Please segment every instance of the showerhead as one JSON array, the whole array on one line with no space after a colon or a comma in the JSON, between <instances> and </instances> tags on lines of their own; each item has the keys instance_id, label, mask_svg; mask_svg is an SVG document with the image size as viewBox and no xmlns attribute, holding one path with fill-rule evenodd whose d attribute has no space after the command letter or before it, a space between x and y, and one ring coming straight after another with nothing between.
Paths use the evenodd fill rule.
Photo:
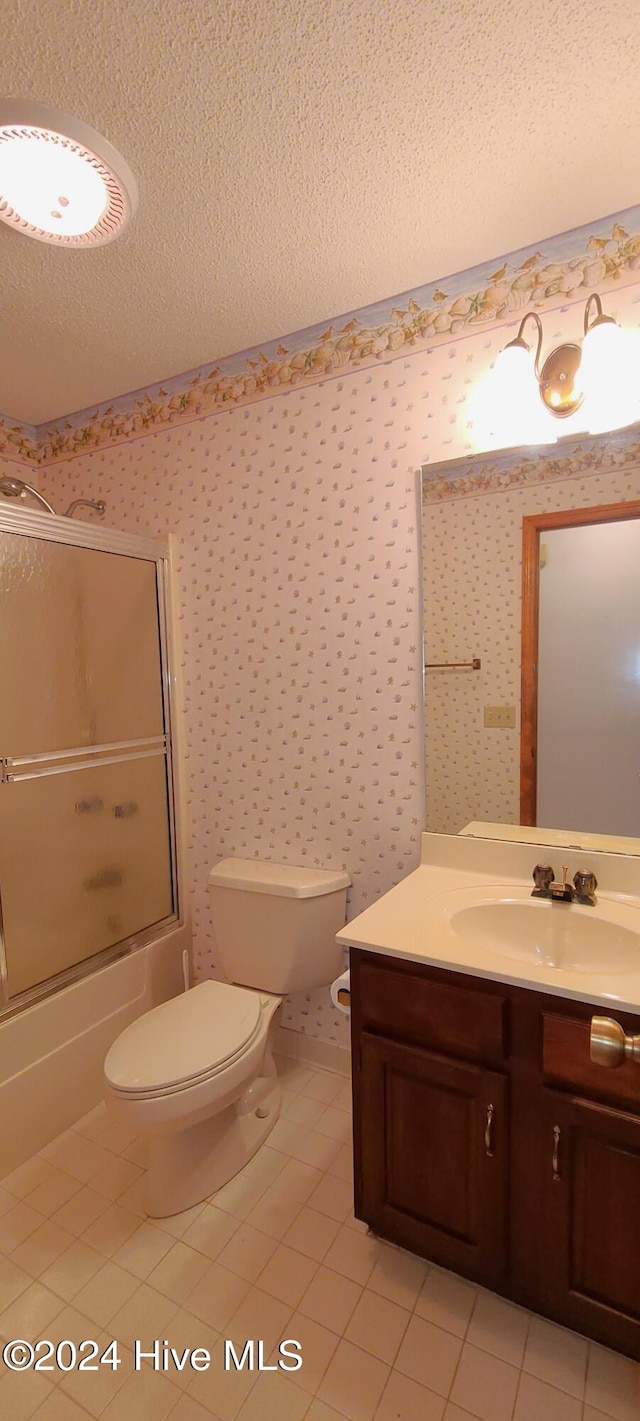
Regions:
<instances>
[{"instance_id":1,"label":"showerhead","mask_svg":"<svg viewBox=\"0 0 640 1421\"><path fill-rule=\"evenodd\" d=\"M0 477L0 493L7 497L20 497L27 492L38 501L49 513L55 514L55 511L45 498L34 488L24 481L12 476L4 475Z\"/></svg>"},{"instance_id":2,"label":"showerhead","mask_svg":"<svg viewBox=\"0 0 640 1421\"><path fill-rule=\"evenodd\" d=\"M21 499L25 493L30 493L31 497L43 505L43 509L47 509L47 513L56 513L53 508L41 494L22 479L16 479L7 472L0 476L0 492L8 499ZM94 510L102 516L107 506L102 498L96 502L91 499L74 499L63 516L67 519L73 519L75 510L83 506Z\"/></svg>"},{"instance_id":3,"label":"showerhead","mask_svg":"<svg viewBox=\"0 0 640 1421\"><path fill-rule=\"evenodd\" d=\"M6 497L18 497L22 495L26 487L23 481L9 476L0 476L0 492Z\"/></svg>"}]
</instances>

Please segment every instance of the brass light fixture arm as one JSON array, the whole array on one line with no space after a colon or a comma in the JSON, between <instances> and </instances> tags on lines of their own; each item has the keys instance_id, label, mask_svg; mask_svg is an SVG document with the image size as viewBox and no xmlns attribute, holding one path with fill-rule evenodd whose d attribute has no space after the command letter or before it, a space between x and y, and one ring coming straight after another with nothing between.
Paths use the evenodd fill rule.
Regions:
<instances>
[{"instance_id":1,"label":"brass light fixture arm","mask_svg":"<svg viewBox=\"0 0 640 1421\"><path fill-rule=\"evenodd\" d=\"M534 320L537 330L537 343L534 361L534 369L537 381L540 381L541 373L540 361L543 336L543 331L541 319L534 311L530 311L525 314L521 321L516 338L508 344L512 346L518 345L523 346L526 350L530 348L524 339L523 332L527 321Z\"/></svg>"}]
</instances>

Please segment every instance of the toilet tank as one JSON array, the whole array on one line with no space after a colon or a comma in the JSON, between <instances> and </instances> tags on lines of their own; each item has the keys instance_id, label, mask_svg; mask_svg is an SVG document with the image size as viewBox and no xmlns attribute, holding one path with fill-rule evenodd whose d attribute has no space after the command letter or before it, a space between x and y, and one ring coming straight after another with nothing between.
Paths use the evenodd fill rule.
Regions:
<instances>
[{"instance_id":1,"label":"toilet tank","mask_svg":"<svg viewBox=\"0 0 640 1421\"><path fill-rule=\"evenodd\" d=\"M342 950L335 941L335 935L344 925L346 914L346 893L351 881L346 873L230 858L212 868L208 881L211 896L215 959L230 982L282 996L328 984L342 971Z\"/></svg>"}]
</instances>

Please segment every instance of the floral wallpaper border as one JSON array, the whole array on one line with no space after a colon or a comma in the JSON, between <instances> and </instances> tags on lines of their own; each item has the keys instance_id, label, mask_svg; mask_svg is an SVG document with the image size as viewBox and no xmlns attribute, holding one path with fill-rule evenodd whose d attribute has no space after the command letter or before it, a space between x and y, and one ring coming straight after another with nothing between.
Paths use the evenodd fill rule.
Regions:
<instances>
[{"instance_id":1,"label":"floral wallpaper border","mask_svg":"<svg viewBox=\"0 0 640 1421\"><path fill-rule=\"evenodd\" d=\"M422 465L422 504L442 502L475 495L581 477L592 473L622 472L627 468L636 471L640 462L640 423L602 436L582 435L562 443L529 451L514 449L490 455L478 454L437 465Z\"/></svg>"},{"instance_id":2,"label":"floral wallpaper border","mask_svg":"<svg viewBox=\"0 0 640 1421\"><path fill-rule=\"evenodd\" d=\"M120 397L110 402L34 428L0 416L0 455L27 464L44 466L75 455L191 421L300 386L312 384L417 350L451 341L482 326L488 329L522 317L526 311L570 304L596 289L605 291L640 270L640 206L549 239L540 249L526 248L498 259L369 307L266 344Z\"/></svg>"}]
</instances>

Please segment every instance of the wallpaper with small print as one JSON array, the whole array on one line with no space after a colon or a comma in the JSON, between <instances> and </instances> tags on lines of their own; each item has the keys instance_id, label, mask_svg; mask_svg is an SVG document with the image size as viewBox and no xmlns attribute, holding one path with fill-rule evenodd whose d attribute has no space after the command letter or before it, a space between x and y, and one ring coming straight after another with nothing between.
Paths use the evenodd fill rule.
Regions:
<instances>
[{"instance_id":1,"label":"wallpaper with small print","mask_svg":"<svg viewBox=\"0 0 640 1421\"><path fill-rule=\"evenodd\" d=\"M137 432L120 442L39 470L40 488L57 507L78 496L107 500L106 524L131 531L177 534L186 720L195 967L198 979L216 973L205 879L212 863L227 855L346 869L352 879L350 918L416 867L425 815L421 626L420 465L474 453L467 398L515 327L511 323L489 331L465 328L453 340L301 386L154 433ZM428 554L434 565L428 592L438 623L438 657L483 653L494 608L501 605L503 581L514 578L519 552L513 537L486 568L487 589L465 587L465 563L477 522L499 520L500 495L488 475L486 497L443 503ZM430 792L458 828L461 787L451 779L453 761L463 761L468 779L476 775L480 741L469 721L470 696L478 694L467 680L437 693L446 700L450 742L431 753ZM282 1023L319 1039L347 1045L348 1025L323 990L285 1002ZM482 691L491 702L509 699L518 649L505 624L504 643ZM583 301L552 311L544 335L549 344L580 335ZM496 750L492 812L510 803L507 741ZM626 286L608 308L636 328L640 288ZM443 588L445 573L470 601L475 621L461 632L463 614ZM586 503L602 497L588 475L578 496ZM444 572L435 572L435 556L444 558Z\"/></svg>"}]
</instances>

